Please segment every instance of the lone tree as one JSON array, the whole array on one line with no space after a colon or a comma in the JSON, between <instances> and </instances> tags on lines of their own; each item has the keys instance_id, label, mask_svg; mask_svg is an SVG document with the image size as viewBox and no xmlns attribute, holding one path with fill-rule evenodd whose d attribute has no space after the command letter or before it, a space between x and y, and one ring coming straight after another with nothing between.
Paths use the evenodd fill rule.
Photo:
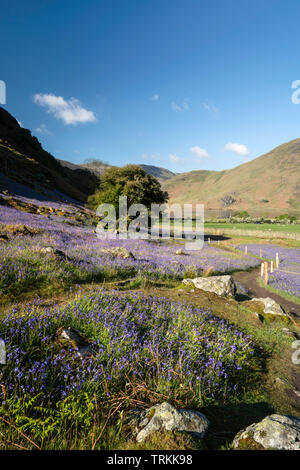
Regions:
<instances>
[{"instance_id":1,"label":"lone tree","mask_svg":"<svg viewBox=\"0 0 300 470\"><path fill-rule=\"evenodd\" d=\"M105 203L113 204L118 214L119 196L127 196L128 206L139 203L150 209L152 203L162 204L167 202L169 197L167 192L162 191L160 183L151 175L147 174L144 169L137 165L130 164L121 168L117 167L110 167L102 173L99 189L89 199L89 204L95 208L99 205Z\"/></svg>"}]
</instances>

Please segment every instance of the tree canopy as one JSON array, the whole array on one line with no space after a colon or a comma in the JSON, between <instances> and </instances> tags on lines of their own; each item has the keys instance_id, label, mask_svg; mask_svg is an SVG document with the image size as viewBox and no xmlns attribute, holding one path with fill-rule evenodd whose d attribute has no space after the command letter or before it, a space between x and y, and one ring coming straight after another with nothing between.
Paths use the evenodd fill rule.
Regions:
<instances>
[{"instance_id":1,"label":"tree canopy","mask_svg":"<svg viewBox=\"0 0 300 470\"><path fill-rule=\"evenodd\" d=\"M130 164L121 168L117 167L108 167L101 176L100 186L96 191L94 195L90 196L89 200L89 204L95 208L101 204L106 203L112 204L118 210L120 196L127 196L128 206L139 203L145 205L149 210L152 203L162 204L168 202L168 193L163 191L159 182L151 175L146 173L144 169L137 165Z\"/></svg>"}]
</instances>

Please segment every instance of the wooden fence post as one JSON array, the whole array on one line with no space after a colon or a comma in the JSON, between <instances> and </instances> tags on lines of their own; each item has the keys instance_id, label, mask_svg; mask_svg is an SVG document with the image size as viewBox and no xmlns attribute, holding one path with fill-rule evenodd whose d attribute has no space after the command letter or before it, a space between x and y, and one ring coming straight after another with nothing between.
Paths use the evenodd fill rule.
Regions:
<instances>
[{"instance_id":1,"label":"wooden fence post","mask_svg":"<svg viewBox=\"0 0 300 470\"><path fill-rule=\"evenodd\" d=\"M279 255L277 251L276 256L276 268L279 268Z\"/></svg>"},{"instance_id":2,"label":"wooden fence post","mask_svg":"<svg viewBox=\"0 0 300 470\"><path fill-rule=\"evenodd\" d=\"M273 273L274 269L273 265L274 265L273 261L271 261L270 264L270 273Z\"/></svg>"},{"instance_id":3,"label":"wooden fence post","mask_svg":"<svg viewBox=\"0 0 300 470\"><path fill-rule=\"evenodd\" d=\"M264 284L267 285L268 285L268 262L264 262Z\"/></svg>"},{"instance_id":4,"label":"wooden fence post","mask_svg":"<svg viewBox=\"0 0 300 470\"><path fill-rule=\"evenodd\" d=\"M264 275L264 263L261 263L261 276L263 279Z\"/></svg>"},{"instance_id":5,"label":"wooden fence post","mask_svg":"<svg viewBox=\"0 0 300 470\"><path fill-rule=\"evenodd\" d=\"M247 254L248 250L247 246L245 246L245 254Z\"/></svg>"},{"instance_id":6,"label":"wooden fence post","mask_svg":"<svg viewBox=\"0 0 300 470\"><path fill-rule=\"evenodd\" d=\"M262 258L262 249L260 247L260 258Z\"/></svg>"}]
</instances>

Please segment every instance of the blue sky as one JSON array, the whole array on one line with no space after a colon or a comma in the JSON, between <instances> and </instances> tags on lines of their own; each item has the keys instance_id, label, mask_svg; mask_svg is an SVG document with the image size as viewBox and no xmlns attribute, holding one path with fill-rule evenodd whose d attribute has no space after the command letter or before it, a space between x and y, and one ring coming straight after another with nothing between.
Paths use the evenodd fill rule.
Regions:
<instances>
[{"instance_id":1,"label":"blue sky","mask_svg":"<svg viewBox=\"0 0 300 470\"><path fill-rule=\"evenodd\" d=\"M292 104L292 82L300 78L299 20L300 4L299 0L216 0L212 2L197 0L71 0L16 0L1 6L0 28L1 48L0 79L6 82L7 95L5 108L36 135L46 149L56 157L79 163L88 158L100 158L112 164L145 163L165 167L177 172L201 169L220 170L233 167L262 154L282 143L300 136L300 105Z\"/></svg>"}]
</instances>

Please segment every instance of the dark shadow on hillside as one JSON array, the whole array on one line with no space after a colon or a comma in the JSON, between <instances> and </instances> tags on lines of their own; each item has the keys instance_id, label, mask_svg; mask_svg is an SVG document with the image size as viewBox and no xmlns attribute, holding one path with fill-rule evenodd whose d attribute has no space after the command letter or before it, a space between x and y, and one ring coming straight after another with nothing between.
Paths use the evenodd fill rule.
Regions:
<instances>
[{"instance_id":1,"label":"dark shadow on hillside","mask_svg":"<svg viewBox=\"0 0 300 470\"><path fill-rule=\"evenodd\" d=\"M216 449L223 445L230 444L237 433L252 424L260 421L267 416L274 413L274 408L270 406L267 402L261 401L263 402L251 403L244 403L224 405L214 406L210 406L200 409L209 420L211 424L205 440L209 448Z\"/></svg>"},{"instance_id":2,"label":"dark shadow on hillside","mask_svg":"<svg viewBox=\"0 0 300 470\"><path fill-rule=\"evenodd\" d=\"M11 194L16 197L21 197L30 199L34 199L41 202L54 201L58 201L77 204L80 204L80 202L58 191L52 191L42 187L43 186L36 185L35 189L24 185L13 180L0 172L0 192L7 191Z\"/></svg>"}]
</instances>

